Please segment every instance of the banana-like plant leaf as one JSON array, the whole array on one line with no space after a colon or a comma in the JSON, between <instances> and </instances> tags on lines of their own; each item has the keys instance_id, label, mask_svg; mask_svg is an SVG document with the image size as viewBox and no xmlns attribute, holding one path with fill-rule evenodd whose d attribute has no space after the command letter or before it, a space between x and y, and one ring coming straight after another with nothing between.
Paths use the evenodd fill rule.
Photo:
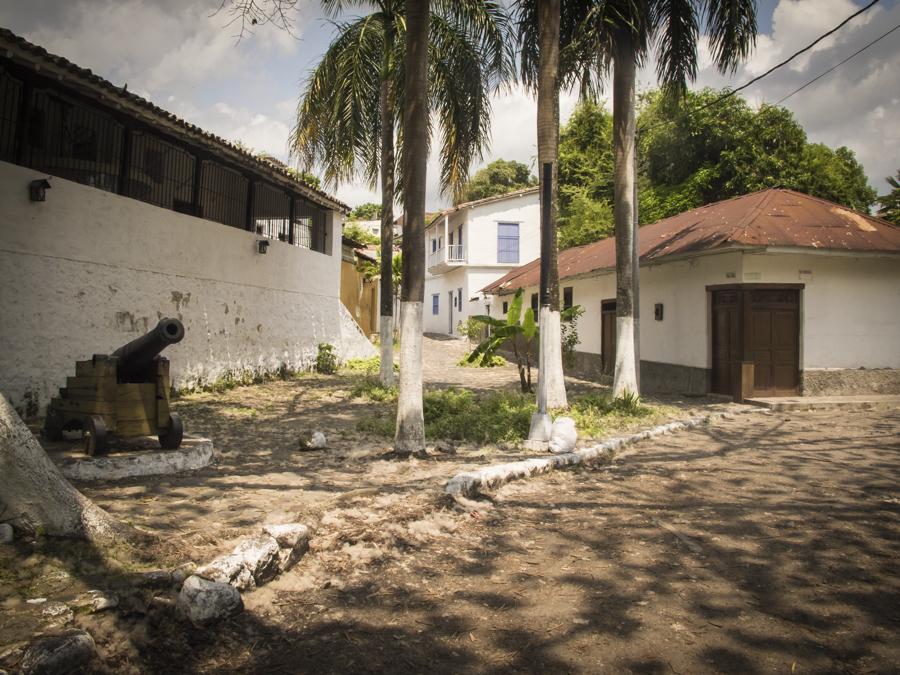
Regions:
<instances>
[{"instance_id":1,"label":"banana-like plant leaf","mask_svg":"<svg viewBox=\"0 0 900 675\"><path fill-rule=\"evenodd\" d=\"M519 288L516 292L515 296L511 302L508 310L506 323L509 325L515 325L519 324L521 317L521 311L523 299L523 289Z\"/></svg>"},{"instance_id":2,"label":"banana-like plant leaf","mask_svg":"<svg viewBox=\"0 0 900 675\"><path fill-rule=\"evenodd\" d=\"M535 320L533 308L528 307L525 312L521 327L522 333L526 339L531 340L537 335L538 329L537 324Z\"/></svg>"}]
</instances>

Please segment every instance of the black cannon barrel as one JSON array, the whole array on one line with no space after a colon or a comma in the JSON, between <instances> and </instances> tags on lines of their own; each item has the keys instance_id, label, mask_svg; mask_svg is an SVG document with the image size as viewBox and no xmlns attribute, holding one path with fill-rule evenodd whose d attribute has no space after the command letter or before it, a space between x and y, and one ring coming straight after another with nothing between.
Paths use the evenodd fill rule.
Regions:
<instances>
[{"instance_id":1,"label":"black cannon barrel","mask_svg":"<svg viewBox=\"0 0 900 675\"><path fill-rule=\"evenodd\" d=\"M119 359L118 370L118 379L124 382L145 380L154 374L148 372L148 368L155 358L167 347L181 341L185 334L184 326L178 319L164 318L150 331L116 350L112 355Z\"/></svg>"}]
</instances>

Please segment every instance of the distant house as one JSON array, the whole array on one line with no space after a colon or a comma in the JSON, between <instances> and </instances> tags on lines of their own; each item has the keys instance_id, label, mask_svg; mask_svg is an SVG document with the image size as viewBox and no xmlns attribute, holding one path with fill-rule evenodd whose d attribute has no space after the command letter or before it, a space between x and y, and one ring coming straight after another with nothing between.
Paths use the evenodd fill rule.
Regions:
<instances>
[{"instance_id":1,"label":"distant house","mask_svg":"<svg viewBox=\"0 0 900 675\"><path fill-rule=\"evenodd\" d=\"M426 228L426 267L424 324L426 333L458 334L458 324L473 315L488 313L490 298L485 297L481 289L539 254L539 196L537 186L513 192L465 203L438 213Z\"/></svg>"},{"instance_id":2,"label":"distant house","mask_svg":"<svg viewBox=\"0 0 900 675\"><path fill-rule=\"evenodd\" d=\"M26 414L38 414L74 369L75 361L99 353L109 353L168 316L180 318L186 327L185 341L169 351L175 387L198 385L242 373L306 368L314 361L318 343L333 343L343 358L375 353L340 302L341 226L348 207L333 197L294 178L277 165L269 164L155 106L151 103L0 28L0 337L0 391Z\"/></svg>"},{"instance_id":3,"label":"distant house","mask_svg":"<svg viewBox=\"0 0 900 675\"><path fill-rule=\"evenodd\" d=\"M776 396L880 392L900 393L900 229L890 223L802 193L780 189L770 189L698 208L640 228L640 338L642 390L700 394L706 392ZM615 362L616 324L615 241L610 238L559 253L560 290L565 303L582 305L586 311L579 321L578 371L591 376L611 373ZM533 260L483 288L502 302L521 287L527 295L538 292L539 260Z\"/></svg>"}]
</instances>

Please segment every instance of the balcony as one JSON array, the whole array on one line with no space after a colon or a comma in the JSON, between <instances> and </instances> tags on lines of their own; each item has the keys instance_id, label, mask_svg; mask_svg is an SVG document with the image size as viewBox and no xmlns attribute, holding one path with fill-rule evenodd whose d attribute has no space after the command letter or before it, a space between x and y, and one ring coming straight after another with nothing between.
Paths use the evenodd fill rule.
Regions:
<instances>
[{"instance_id":1,"label":"balcony","mask_svg":"<svg viewBox=\"0 0 900 675\"><path fill-rule=\"evenodd\" d=\"M428 271L433 274L441 274L466 264L466 255L463 245L456 244L443 247L434 251L429 253L428 262Z\"/></svg>"}]
</instances>

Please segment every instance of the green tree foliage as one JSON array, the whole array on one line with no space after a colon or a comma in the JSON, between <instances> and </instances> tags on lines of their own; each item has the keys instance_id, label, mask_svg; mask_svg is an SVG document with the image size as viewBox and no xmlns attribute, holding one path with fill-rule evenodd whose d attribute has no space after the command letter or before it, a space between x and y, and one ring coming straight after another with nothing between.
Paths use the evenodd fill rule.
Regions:
<instances>
[{"instance_id":1,"label":"green tree foliage","mask_svg":"<svg viewBox=\"0 0 900 675\"><path fill-rule=\"evenodd\" d=\"M355 222L347 222L343 228L343 236L355 242L362 244L371 245L378 244L380 241L379 237Z\"/></svg>"},{"instance_id":2,"label":"green tree foliage","mask_svg":"<svg viewBox=\"0 0 900 675\"><path fill-rule=\"evenodd\" d=\"M467 185L463 201L473 201L496 195L501 195L517 190L536 185L537 181L526 164L512 160L497 159L476 172Z\"/></svg>"},{"instance_id":3,"label":"green tree foliage","mask_svg":"<svg viewBox=\"0 0 900 675\"><path fill-rule=\"evenodd\" d=\"M381 218L382 209L380 204L369 202L360 205L353 209L349 216L349 220L376 220Z\"/></svg>"},{"instance_id":4,"label":"green tree foliage","mask_svg":"<svg viewBox=\"0 0 900 675\"><path fill-rule=\"evenodd\" d=\"M895 177L887 177L886 179L891 187L891 192L878 198L880 209L877 211L879 216L893 223L900 225L900 170L899 168Z\"/></svg>"},{"instance_id":5,"label":"green tree foliage","mask_svg":"<svg viewBox=\"0 0 900 675\"><path fill-rule=\"evenodd\" d=\"M868 185L864 171L851 150L844 147L833 150L821 144L809 143L805 132L787 109L765 104L755 111L744 100L736 96L710 106L722 93L711 89L686 93L678 104L658 90L644 97L639 118L640 200L639 214L642 222L652 222L704 204L772 187L785 187L830 200L861 211L868 211L877 195Z\"/></svg>"},{"instance_id":6,"label":"green tree foliage","mask_svg":"<svg viewBox=\"0 0 900 675\"><path fill-rule=\"evenodd\" d=\"M612 194L613 187L612 117L599 102L584 99L576 108L566 125L561 129L559 148L559 247L563 249L584 244L610 236L613 230Z\"/></svg>"}]
</instances>

